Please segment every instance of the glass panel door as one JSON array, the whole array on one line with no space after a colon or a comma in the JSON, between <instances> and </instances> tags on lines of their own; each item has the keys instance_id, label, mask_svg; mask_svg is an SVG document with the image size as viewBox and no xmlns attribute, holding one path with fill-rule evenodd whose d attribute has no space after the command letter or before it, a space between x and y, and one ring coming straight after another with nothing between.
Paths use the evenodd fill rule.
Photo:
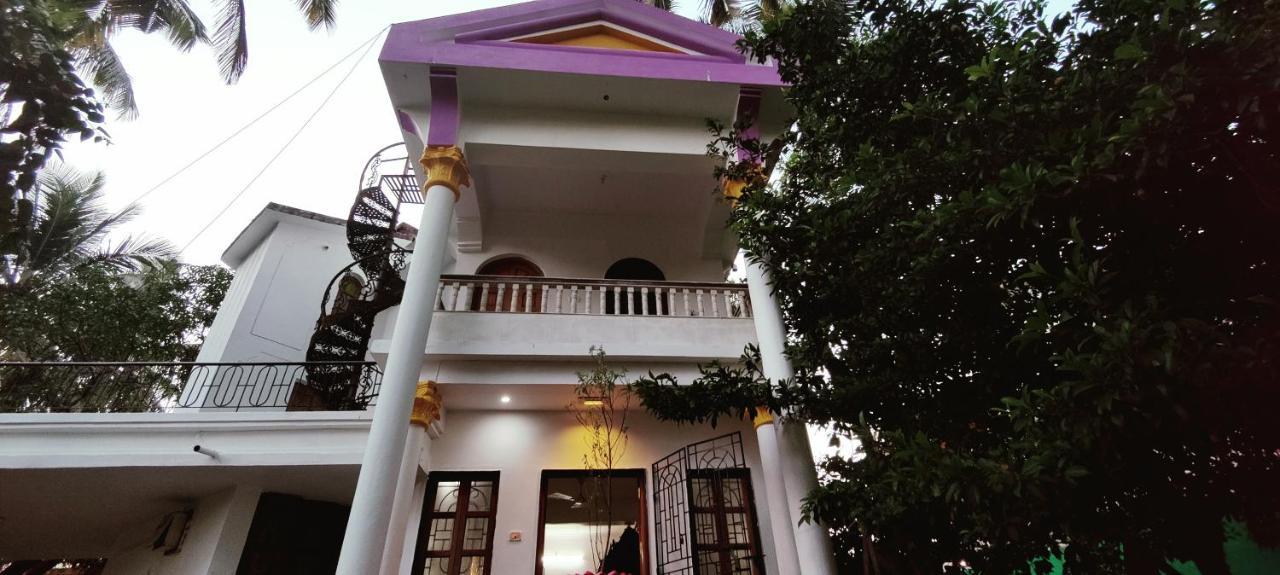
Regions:
<instances>
[{"instance_id":1,"label":"glass panel door","mask_svg":"<svg viewBox=\"0 0 1280 575\"><path fill-rule=\"evenodd\" d=\"M498 482L498 472L451 472L430 474L418 536L412 573L424 575L488 575L491 557Z\"/></svg>"},{"instance_id":2,"label":"glass panel door","mask_svg":"<svg viewBox=\"0 0 1280 575\"><path fill-rule=\"evenodd\" d=\"M748 469L717 469L713 470L691 470L688 481L691 530L693 534L693 547L696 575L763 575L764 572Z\"/></svg>"}]
</instances>

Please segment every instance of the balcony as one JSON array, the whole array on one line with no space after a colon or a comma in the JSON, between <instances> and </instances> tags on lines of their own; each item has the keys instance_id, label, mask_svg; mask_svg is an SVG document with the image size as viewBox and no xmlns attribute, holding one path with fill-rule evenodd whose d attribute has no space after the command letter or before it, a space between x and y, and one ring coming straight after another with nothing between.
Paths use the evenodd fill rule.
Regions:
<instances>
[{"instance_id":1,"label":"balcony","mask_svg":"<svg viewBox=\"0 0 1280 575\"><path fill-rule=\"evenodd\" d=\"M140 362L0 362L0 385L6 392L0 399L0 412L37 413L68 413L85 412L108 413L171 412L187 410L225 411L338 411L363 410L374 403L380 387L382 373L373 362L274 362L252 363Z\"/></svg>"},{"instance_id":2,"label":"balcony","mask_svg":"<svg viewBox=\"0 0 1280 575\"><path fill-rule=\"evenodd\" d=\"M737 359L746 345L755 341L751 302L744 284L523 277L444 275L438 290L435 316L425 352L433 361L466 362L478 368L496 361L573 362L585 360L592 346L603 347L611 358L634 366ZM369 349L380 361L386 355L398 308L393 308L381 314ZM459 380L481 382L493 374L476 372ZM524 371L534 380L532 368Z\"/></svg>"},{"instance_id":3,"label":"balcony","mask_svg":"<svg viewBox=\"0 0 1280 575\"><path fill-rule=\"evenodd\" d=\"M634 316L690 318L751 319L751 308L745 284L668 282L664 281L606 280L531 277L445 275L441 280L437 295L436 311L617 316Z\"/></svg>"}]
</instances>

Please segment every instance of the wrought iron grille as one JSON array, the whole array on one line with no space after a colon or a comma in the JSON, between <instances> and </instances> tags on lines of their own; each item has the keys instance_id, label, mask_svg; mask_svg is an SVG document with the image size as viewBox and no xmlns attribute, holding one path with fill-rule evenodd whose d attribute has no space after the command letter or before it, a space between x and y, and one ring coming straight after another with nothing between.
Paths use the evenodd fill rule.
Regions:
<instances>
[{"instance_id":1,"label":"wrought iron grille","mask_svg":"<svg viewBox=\"0 0 1280 575\"><path fill-rule=\"evenodd\" d=\"M719 470L747 469L741 432L734 433L691 444L674 452L653 464L656 553L657 575L695 575L698 571L694 555L694 536L689 497L689 478L692 473L704 477Z\"/></svg>"},{"instance_id":2,"label":"wrought iron grille","mask_svg":"<svg viewBox=\"0 0 1280 575\"><path fill-rule=\"evenodd\" d=\"M194 408L228 410L363 410L373 403L379 391L382 373L374 362L328 362L208 363L184 362L0 362L0 412L163 412ZM314 394L316 373L331 379L340 376L346 388L340 402Z\"/></svg>"}]
</instances>

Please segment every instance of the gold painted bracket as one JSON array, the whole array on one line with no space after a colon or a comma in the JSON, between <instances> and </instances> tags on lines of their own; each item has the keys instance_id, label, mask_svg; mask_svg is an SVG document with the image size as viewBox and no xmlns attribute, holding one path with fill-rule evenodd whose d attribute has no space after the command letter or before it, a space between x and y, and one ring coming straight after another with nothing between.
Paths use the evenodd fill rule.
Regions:
<instances>
[{"instance_id":1,"label":"gold painted bracket","mask_svg":"<svg viewBox=\"0 0 1280 575\"><path fill-rule=\"evenodd\" d=\"M422 188L424 196L429 188L436 185L447 187L454 193L456 202L460 198L461 188L471 186L469 170L466 160L461 150L455 144L446 146L427 146L420 161L426 173L426 181Z\"/></svg>"},{"instance_id":2,"label":"gold painted bracket","mask_svg":"<svg viewBox=\"0 0 1280 575\"><path fill-rule=\"evenodd\" d=\"M755 407L755 415L753 419L753 426L757 429L764 425L769 425L774 423L774 416L766 407Z\"/></svg>"},{"instance_id":3,"label":"gold painted bracket","mask_svg":"<svg viewBox=\"0 0 1280 575\"><path fill-rule=\"evenodd\" d=\"M725 178L722 182L722 190L724 199L729 202L730 207L735 207L744 190L747 186L757 184L764 181L765 177L760 167L756 166L754 169L750 170L745 177L735 178Z\"/></svg>"},{"instance_id":4,"label":"gold painted bracket","mask_svg":"<svg viewBox=\"0 0 1280 575\"><path fill-rule=\"evenodd\" d=\"M434 381L424 380L418 383L414 397L410 420L410 424L427 429L433 421L439 421L443 404L443 399Z\"/></svg>"}]
</instances>

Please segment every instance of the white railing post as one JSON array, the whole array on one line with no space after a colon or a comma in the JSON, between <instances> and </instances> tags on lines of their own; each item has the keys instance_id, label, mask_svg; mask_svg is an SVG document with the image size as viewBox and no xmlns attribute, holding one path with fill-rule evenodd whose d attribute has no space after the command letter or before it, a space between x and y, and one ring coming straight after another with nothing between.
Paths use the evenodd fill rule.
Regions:
<instances>
[{"instance_id":1,"label":"white railing post","mask_svg":"<svg viewBox=\"0 0 1280 575\"><path fill-rule=\"evenodd\" d=\"M647 303L648 288L642 286L640 291L641 303L641 315L649 315L648 311L648 301Z\"/></svg>"},{"instance_id":2,"label":"white railing post","mask_svg":"<svg viewBox=\"0 0 1280 575\"><path fill-rule=\"evenodd\" d=\"M578 313L577 308L577 295L578 285L570 285L570 313L574 314Z\"/></svg>"},{"instance_id":3,"label":"white railing post","mask_svg":"<svg viewBox=\"0 0 1280 575\"><path fill-rule=\"evenodd\" d=\"M489 282L483 282L481 291L479 304L478 311L492 311L487 309L488 305Z\"/></svg>"}]
</instances>

